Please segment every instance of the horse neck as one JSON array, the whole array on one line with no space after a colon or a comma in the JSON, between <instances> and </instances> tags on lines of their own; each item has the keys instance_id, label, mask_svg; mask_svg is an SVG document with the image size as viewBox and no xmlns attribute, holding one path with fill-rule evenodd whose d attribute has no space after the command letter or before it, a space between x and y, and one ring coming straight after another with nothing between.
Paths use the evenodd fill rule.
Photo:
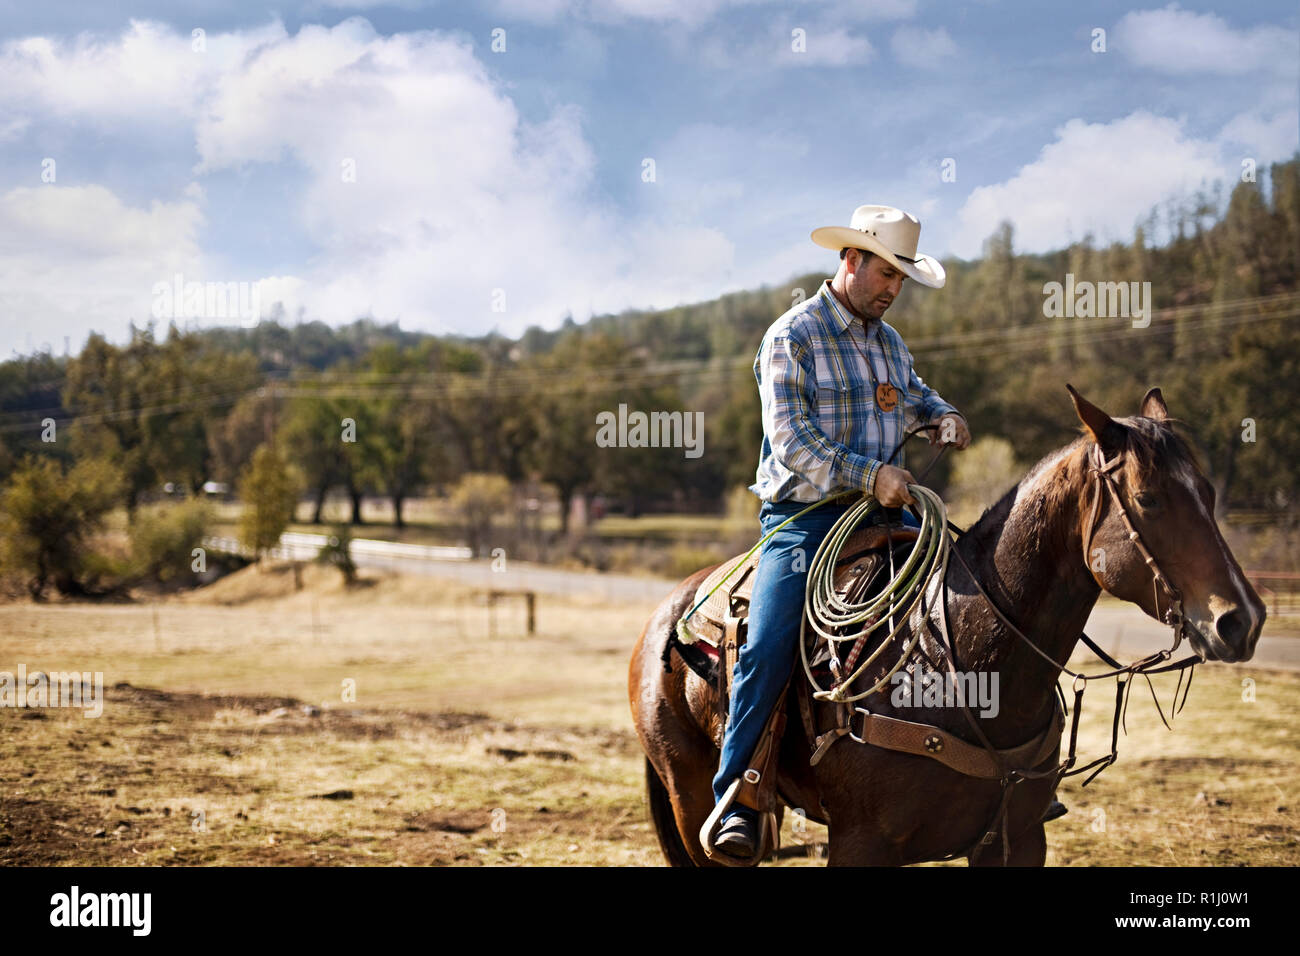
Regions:
<instances>
[{"instance_id":1,"label":"horse neck","mask_svg":"<svg viewBox=\"0 0 1300 956\"><path fill-rule=\"evenodd\" d=\"M998 608L1054 662L1066 662L1101 591L1084 564L1080 510L1091 503L1087 488L1087 471L1083 443L1074 443L1039 465L955 543ZM950 618L961 669L999 674L999 713L985 722L990 739L1000 747L1022 742L1045 725L1052 711L1053 688L1062 669L1040 656L999 619L969 580L959 560L949 560Z\"/></svg>"}]
</instances>

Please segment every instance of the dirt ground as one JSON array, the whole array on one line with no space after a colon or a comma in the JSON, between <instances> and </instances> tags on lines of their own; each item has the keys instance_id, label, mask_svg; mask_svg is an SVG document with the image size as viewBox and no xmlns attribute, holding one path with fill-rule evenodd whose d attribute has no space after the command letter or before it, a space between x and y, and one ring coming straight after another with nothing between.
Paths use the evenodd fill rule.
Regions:
<instances>
[{"instance_id":1,"label":"dirt ground","mask_svg":"<svg viewBox=\"0 0 1300 956\"><path fill-rule=\"evenodd\" d=\"M297 589L290 569L246 570L189 595L117 605L16 603L0 606L0 669L103 671L103 716L86 718L80 710L0 708L0 864L109 864L658 865L661 861L642 801L642 755L630 724L626 695L627 656L651 606L605 606L596 597L539 598L537 635L525 636L522 602L488 608L479 592L426 579L376 575L360 588L345 591L334 572L308 566ZM1119 762L1083 790L1077 777L1061 787L1070 814L1049 825L1049 865L1295 865L1300 859L1297 726L1300 675L1212 664L1199 668L1187 707L1166 732L1142 686L1135 688ZM816 865L824 860L825 829L811 824L795 834L787 818L780 865ZM1081 752L1099 756L1109 743L1109 690L1096 689L1084 710ZM1175 682L1157 681L1166 703Z\"/></svg>"}]
</instances>

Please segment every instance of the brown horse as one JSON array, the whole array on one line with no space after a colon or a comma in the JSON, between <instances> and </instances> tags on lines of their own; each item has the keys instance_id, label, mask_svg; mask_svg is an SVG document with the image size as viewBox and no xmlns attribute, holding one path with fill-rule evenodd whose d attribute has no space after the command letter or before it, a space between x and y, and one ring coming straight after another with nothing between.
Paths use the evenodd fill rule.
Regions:
<instances>
[{"instance_id":1,"label":"brown horse","mask_svg":"<svg viewBox=\"0 0 1300 956\"><path fill-rule=\"evenodd\" d=\"M1181 597L1185 635L1202 660L1243 661L1251 658L1265 618L1264 606L1226 544L1213 518L1214 493L1184 440L1173 431L1160 390L1148 391L1137 416L1115 420L1070 389L1084 435L1046 457L952 545L961 552L947 566L948 632L962 669L1000 676L1000 709L978 722L994 748L1012 748L1036 737L1055 716L1057 680L1102 589L1135 604L1156 620L1165 620L1172 599L1155 584L1141 546ZM966 776L934 760L841 738L810 768L811 747L794 695L805 692L806 679L795 671L777 781L780 801L829 826L829 862L833 865L899 865L963 855L974 865L1002 865L1002 852L972 852L998 812L1003 789L997 781ZM710 865L697 836L713 805L711 781L719 760L715 690L665 649L678 619L690 608L698 586L712 569L702 569L683 581L653 614L638 639L630 664L629 689L634 722L647 757L646 776L651 815L665 857L673 865ZM1057 779L1050 773L1015 787L1002 833L1010 840L1010 865L1043 865L1046 856L1043 814L1053 797ZM964 713L953 707L895 709L887 689L864 700L873 712L929 723L971 741ZM1114 497L1092 467L1096 446L1113 463ZM818 734L834 727L834 704L815 702L811 706ZM989 599L1049 657L1047 661L1017 637L989 606ZM915 615L909 626L931 627L936 611ZM1049 771L1059 763L1060 746L1037 769ZM988 597L971 580L969 565ZM1140 538L1131 538L1126 518Z\"/></svg>"}]
</instances>

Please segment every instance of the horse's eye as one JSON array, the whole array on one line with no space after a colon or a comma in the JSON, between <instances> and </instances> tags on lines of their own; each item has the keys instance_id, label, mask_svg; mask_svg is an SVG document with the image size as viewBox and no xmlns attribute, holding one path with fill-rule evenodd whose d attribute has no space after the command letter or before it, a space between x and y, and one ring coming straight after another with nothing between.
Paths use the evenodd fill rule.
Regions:
<instances>
[{"instance_id":1,"label":"horse's eye","mask_svg":"<svg viewBox=\"0 0 1300 956\"><path fill-rule=\"evenodd\" d=\"M1157 504L1157 498L1149 492L1144 491L1139 493L1134 497L1138 505L1144 509L1149 509L1154 508Z\"/></svg>"}]
</instances>

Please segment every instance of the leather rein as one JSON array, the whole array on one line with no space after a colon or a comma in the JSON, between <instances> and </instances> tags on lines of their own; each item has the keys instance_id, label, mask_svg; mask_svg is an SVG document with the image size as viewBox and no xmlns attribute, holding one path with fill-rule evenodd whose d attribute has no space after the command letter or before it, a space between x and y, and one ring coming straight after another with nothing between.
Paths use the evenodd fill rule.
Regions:
<instances>
[{"instance_id":1,"label":"leather rein","mask_svg":"<svg viewBox=\"0 0 1300 956\"><path fill-rule=\"evenodd\" d=\"M1081 631L1080 638L1111 670L1093 674L1077 673L1045 652L1003 612L957 547L951 549L994 614L1015 636L1061 672L1073 677L1074 706L1067 757L1058 765L1045 770L1034 770L1059 742L1067 704L1059 683L1054 684L1057 696L1047 727L1025 744L1001 751L992 745L960 693L957 702L965 718L986 754L994 772L973 771L969 751L978 750L939 728L872 714L861 706L850 711L846 722L817 738L814 764L837 737L847 734L856 741L921 753L914 747L892 746L895 726L924 734L929 755L968 775L999 779L1002 790L998 808L985 832L974 844L942 859L969 856L972 863L1001 830L1004 864L1010 857L1010 840L1005 821L1015 786L1025 781L1054 777L1053 788L1062 778L1092 771L1083 787L1117 760L1119 727L1124 726L1132 679L1136 676L1146 678L1163 725L1170 729L1149 675L1180 671L1170 716L1180 713L1191 687L1191 669L1203 659L1194 654L1174 663L1165 664L1182 642L1186 625L1180 593L1164 574L1134 526L1112 473L1123 463L1123 450L1107 461L1099 445L1094 444L1088 453L1094 496L1083 530L1083 559L1088 571L1101 586L1088 559L1104 496L1110 499L1123 522L1128 537L1153 575L1153 590L1163 589L1168 603L1163 621L1175 631L1172 646L1122 666ZM1089 681L1116 677L1116 689L1110 753L1076 768L1078 735L1083 698ZM957 657L947 624L948 582L944 574L938 606L938 632L947 669L957 687ZM940 752L944 742L966 749L964 764L945 758ZM862 734L852 733L852 717L862 713ZM1024 760L1029 753L1034 755L1023 769L1010 765ZM948 526L958 535L966 533L949 521ZM1188 670L1187 687L1183 689L1183 671ZM947 450L945 444L929 467ZM810 710L804 720L811 723Z\"/></svg>"}]
</instances>

